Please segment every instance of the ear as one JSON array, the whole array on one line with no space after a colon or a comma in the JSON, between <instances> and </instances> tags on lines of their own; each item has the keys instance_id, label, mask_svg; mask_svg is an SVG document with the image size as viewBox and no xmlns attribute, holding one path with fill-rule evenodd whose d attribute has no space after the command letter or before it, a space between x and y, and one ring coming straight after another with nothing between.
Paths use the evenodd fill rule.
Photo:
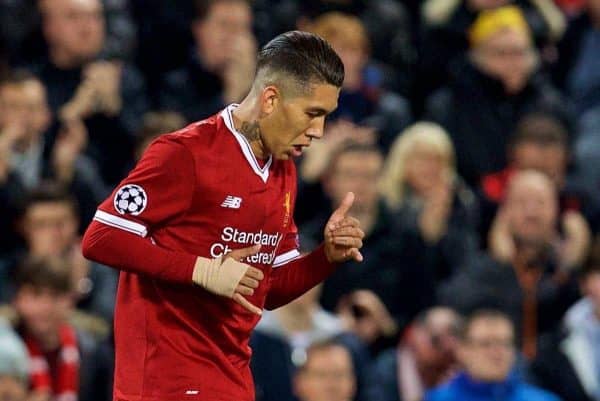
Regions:
<instances>
[{"instance_id":1,"label":"ear","mask_svg":"<svg viewBox=\"0 0 600 401\"><path fill-rule=\"evenodd\" d=\"M260 99L261 111L261 115L269 115L275 111L280 104L281 100L281 92L277 87L273 85L269 85L262 90Z\"/></svg>"}]
</instances>

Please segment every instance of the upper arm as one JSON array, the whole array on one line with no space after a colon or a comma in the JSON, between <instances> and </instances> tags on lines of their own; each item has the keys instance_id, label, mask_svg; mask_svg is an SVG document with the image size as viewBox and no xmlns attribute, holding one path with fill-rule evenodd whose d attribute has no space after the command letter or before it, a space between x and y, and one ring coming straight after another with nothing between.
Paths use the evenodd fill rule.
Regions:
<instances>
[{"instance_id":1,"label":"upper arm","mask_svg":"<svg viewBox=\"0 0 600 401\"><path fill-rule=\"evenodd\" d=\"M99 207L94 219L104 224L125 230L143 236L154 229L176 219L184 214L190 206L194 190L195 176L194 162L191 153L182 145L169 139L159 138L146 151L136 166L111 194Z\"/></svg>"}]
</instances>

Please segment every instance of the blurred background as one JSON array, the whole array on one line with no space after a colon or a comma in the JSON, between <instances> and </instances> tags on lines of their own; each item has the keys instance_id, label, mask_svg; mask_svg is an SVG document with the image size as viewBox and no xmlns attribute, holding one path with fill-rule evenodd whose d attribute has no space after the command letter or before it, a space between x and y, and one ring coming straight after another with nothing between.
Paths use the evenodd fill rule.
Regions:
<instances>
[{"instance_id":1,"label":"blurred background","mask_svg":"<svg viewBox=\"0 0 600 401\"><path fill-rule=\"evenodd\" d=\"M287 306L264 314L252 338L257 401L600 400L600 25L600 0L254 0L39 0L0 0L0 401L111 401L113 360L112 321L118 272L82 258L79 241L97 206L135 164L143 150L156 137L203 118L244 97L252 83L257 49L277 34L294 29L311 31L327 39L343 60L346 73L337 111L328 118L325 137L314 144L297 163L300 181L296 217L304 251L321 242L323 224L348 190L357 194L352 211L366 233L363 263L346 262L324 283Z\"/></svg>"}]
</instances>

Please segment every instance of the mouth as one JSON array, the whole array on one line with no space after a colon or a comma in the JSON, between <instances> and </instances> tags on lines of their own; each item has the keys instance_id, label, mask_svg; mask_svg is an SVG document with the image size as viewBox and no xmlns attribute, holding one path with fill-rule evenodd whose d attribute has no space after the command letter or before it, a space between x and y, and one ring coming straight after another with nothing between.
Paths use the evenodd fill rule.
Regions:
<instances>
[{"instance_id":1,"label":"mouth","mask_svg":"<svg viewBox=\"0 0 600 401\"><path fill-rule=\"evenodd\" d=\"M294 157L298 157L302 156L303 150L303 148L307 145L293 145L293 146L290 153Z\"/></svg>"}]
</instances>

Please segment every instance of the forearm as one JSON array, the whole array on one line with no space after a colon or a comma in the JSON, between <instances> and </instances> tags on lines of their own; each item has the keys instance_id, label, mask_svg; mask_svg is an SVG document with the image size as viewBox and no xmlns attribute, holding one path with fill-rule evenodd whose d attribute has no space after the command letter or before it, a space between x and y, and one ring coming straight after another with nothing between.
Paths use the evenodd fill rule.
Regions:
<instances>
[{"instance_id":1,"label":"forearm","mask_svg":"<svg viewBox=\"0 0 600 401\"><path fill-rule=\"evenodd\" d=\"M92 221L83 238L82 249L83 253L86 258L117 269L145 275L162 280L191 285L196 256L181 252L170 251L152 244L148 239L126 231L108 226L96 221Z\"/></svg>"},{"instance_id":2,"label":"forearm","mask_svg":"<svg viewBox=\"0 0 600 401\"><path fill-rule=\"evenodd\" d=\"M328 262L322 245L308 255L292 261L282 266L275 268L271 276L271 286L265 304L265 308L269 310L275 309L284 305L292 301L324 280L337 268L337 265Z\"/></svg>"}]
</instances>

